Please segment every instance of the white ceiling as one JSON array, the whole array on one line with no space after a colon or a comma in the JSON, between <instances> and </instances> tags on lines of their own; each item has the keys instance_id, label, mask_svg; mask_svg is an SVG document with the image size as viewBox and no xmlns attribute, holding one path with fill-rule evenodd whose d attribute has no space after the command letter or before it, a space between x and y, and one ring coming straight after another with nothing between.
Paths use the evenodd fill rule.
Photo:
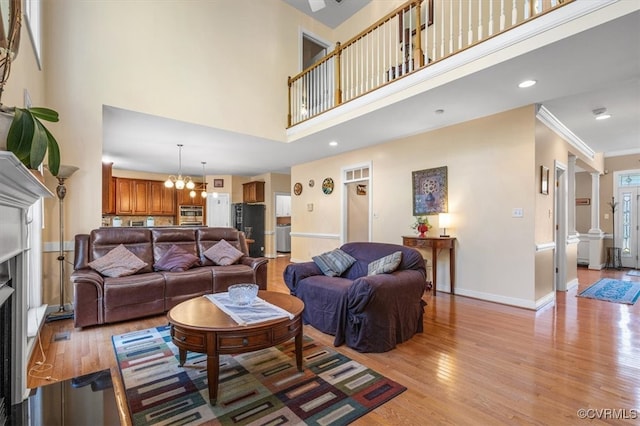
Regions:
<instances>
[{"instance_id":1,"label":"white ceiling","mask_svg":"<svg viewBox=\"0 0 640 426\"><path fill-rule=\"evenodd\" d=\"M372 1L370 0L315 0L325 6L313 13L309 3L314 0L282 0L286 3L292 6L327 26L331 28L335 28L341 24L347 19Z\"/></svg>"},{"instance_id":2,"label":"white ceiling","mask_svg":"<svg viewBox=\"0 0 640 426\"><path fill-rule=\"evenodd\" d=\"M640 153L640 11L631 14L541 48L413 97L289 143L278 142L106 106L103 119L104 133L103 151L106 159L114 162L114 168L173 174L177 172L177 143L183 143L183 174L202 175L201 161L207 161L206 173L251 176L269 172L289 173L291 166L344 152L519 107L538 103L543 105L579 138L595 151L611 155ZM596 122L592 110L605 106L613 118ZM538 84L524 91L515 86L524 77L536 79ZM338 147L329 147L328 142L334 140L341 142ZM438 108L445 109L445 114L432 114ZM425 111L424 115L416 117L415 111Z\"/></svg>"}]
</instances>

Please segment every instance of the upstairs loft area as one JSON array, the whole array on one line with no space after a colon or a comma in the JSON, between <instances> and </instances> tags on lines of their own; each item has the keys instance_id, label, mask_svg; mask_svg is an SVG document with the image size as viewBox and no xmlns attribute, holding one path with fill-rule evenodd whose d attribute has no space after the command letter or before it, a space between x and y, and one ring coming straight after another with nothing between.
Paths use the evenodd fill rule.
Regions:
<instances>
[{"instance_id":1,"label":"upstairs loft area","mask_svg":"<svg viewBox=\"0 0 640 426\"><path fill-rule=\"evenodd\" d=\"M559 9L577 0L412 0L394 10L346 42L336 44L335 49L309 68L288 79L289 110L287 123L290 128L385 86L401 78L405 77L518 27L525 23Z\"/></svg>"}]
</instances>

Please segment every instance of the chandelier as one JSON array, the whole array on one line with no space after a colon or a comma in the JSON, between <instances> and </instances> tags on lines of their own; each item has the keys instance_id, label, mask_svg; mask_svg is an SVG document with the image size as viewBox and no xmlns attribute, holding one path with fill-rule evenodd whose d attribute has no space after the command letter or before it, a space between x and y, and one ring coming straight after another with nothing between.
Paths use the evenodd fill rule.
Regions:
<instances>
[{"instance_id":1,"label":"chandelier","mask_svg":"<svg viewBox=\"0 0 640 426\"><path fill-rule=\"evenodd\" d=\"M201 197L203 198L207 198L206 187L205 166L206 162L201 162L203 170L202 179L202 188ZM191 198L195 198L197 194L195 190L192 189L189 194Z\"/></svg>"},{"instance_id":2,"label":"chandelier","mask_svg":"<svg viewBox=\"0 0 640 426\"><path fill-rule=\"evenodd\" d=\"M195 184L189 176L182 177L181 172L181 155L183 144L176 144L179 148L179 171L178 176L170 175L164 183L165 187L170 188L174 187L179 190L186 188L191 190L195 188Z\"/></svg>"}]
</instances>

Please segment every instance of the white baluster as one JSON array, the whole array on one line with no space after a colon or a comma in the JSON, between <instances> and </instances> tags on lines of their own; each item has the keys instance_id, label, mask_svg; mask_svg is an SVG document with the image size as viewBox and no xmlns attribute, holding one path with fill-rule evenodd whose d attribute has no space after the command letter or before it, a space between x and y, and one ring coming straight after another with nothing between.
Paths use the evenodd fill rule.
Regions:
<instances>
[{"instance_id":1,"label":"white baluster","mask_svg":"<svg viewBox=\"0 0 640 426\"><path fill-rule=\"evenodd\" d=\"M435 18L435 13L434 11L433 21L433 25L431 25L431 46L432 44L431 52L431 56L434 61L436 60L436 46L438 42L436 35L436 28L438 25L438 23Z\"/></svg>"},{"instance_id":2,"label":"white baluster","mask_svg":"<svg viewBox=\"0 0 640 426\"><path fill-rule=\"evenodd\" d=\"M468 44L466 45L470 45L473 43L473 39L472 18L472 8L473 2L470 1L468 4L469 5L468 14Z\"/></svg>"},{"instance_id":3,"label":"white baluster","mask_svg":"<svg viewBox=\"0 0 640 426\"><path fill-rule=\"evenodd\" d=\"M380 62L381 58L381 45L380 41L381 33L381 27L377 27L375 32L376 42L376 47L375 52L376 58L374 66L374 77L376 86L380 86L381 81L380 80L380 74L381 66Z\"/></svg>"},{"instance_id":4,"label":"white baluster","mask_svg":"<svg viewBox=\"0 0 640 426\"><path fill-rule=\"evenodd\" d=\"M450 10L449 13L449 52L447 53L451 54L452 53L454 49L453 42L453 14L454 14L453 10L453 6L454 2L453 1L449 1Z\"/></svg>"},{"instance_id":5,"label":"white baluster","mask_svg":"<svg viewBox=\"0 0 640 426\"><path fill-rule=\"evenodd\" d=\"M489 13L488 30L488 34L490 37L493 33L493 25L494 27L493 18L493 0L489 0Z\"/></svg>"},{"instance_id":6,"label":"white baluster","mask_svg":"<svg viewBox=\"0 0 640 426\"><path fill-rule=\"evenodd\" d=\"M512 5L512 21L511 25L514 26L517 22L517 18L518 14L516 0L513 0Z\"/></svg>"},{"instance_id":7,"label":"white baluster","mask_svg":"<svg viewBox=\"0 0 640 426\"><path fill-rule=\"evenodd\" d=\"M441 3L441 19L440 17L441 28L440 30L441 34L440 47L441 53L440 57L444 57L445 37L444 13L444 5L445 4Z\"/></svg>"},{"instance_id":8,"label":"white baluster","mask_svg":"<svg viewBox=\"0 0 640 426\"><path fill-rule=\"evenodd\" d=\"M505 27L505 22L506 16L505 18L504 4L504 0L501 0L500 9L500 14L499 31L504 31Z\"/></svg>"},{"instance_id":9,"label":"white baluster","mask_svg":"<svg viewBox=\"0 0 640 426\"><path fill-rule=\"evenodd\" d=\"M479 42L483 39L483 35L482 14L482 0L478 0L478 36L477 38Z\"/></svg>"},{"instance_id":10,"label":"white baluster","mask_svg":"<svg viewBox=\"0 0 640 426\"><path fill-rule=\"evenodd\" d=\"M462 0L459 0L458 22L458 49L462 50L463 44L463 32L462 27L463 15Z\"/></svg>"}]
</instances>

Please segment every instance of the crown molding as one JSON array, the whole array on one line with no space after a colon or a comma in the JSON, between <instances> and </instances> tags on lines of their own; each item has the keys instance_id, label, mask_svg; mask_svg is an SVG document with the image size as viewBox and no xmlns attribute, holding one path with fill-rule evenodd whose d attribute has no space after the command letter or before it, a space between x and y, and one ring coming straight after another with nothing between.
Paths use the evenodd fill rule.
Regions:
<instances>
[{"instance_id":1,"label":"crown molding","mask_svg":"<svg viewBox=\"0 0 640 426\"><path fill-rule=\"evenodd\" d=\"M595 151L570 130L547 109L542 105L536 105L537 109L536 118L539 120L571 145L580 151L584 155L593 160L595 157Z\"/></svg>"}]
</instances>

